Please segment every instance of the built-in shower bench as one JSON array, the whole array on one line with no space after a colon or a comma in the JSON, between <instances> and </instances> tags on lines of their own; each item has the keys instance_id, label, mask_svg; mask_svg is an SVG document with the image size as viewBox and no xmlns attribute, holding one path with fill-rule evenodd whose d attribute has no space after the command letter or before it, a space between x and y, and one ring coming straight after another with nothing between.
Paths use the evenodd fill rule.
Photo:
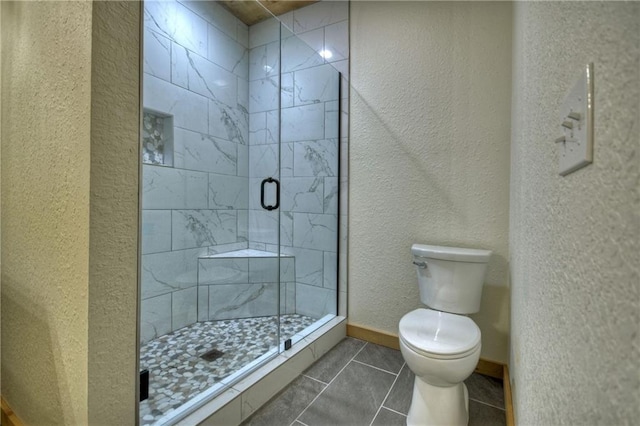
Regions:
<instances>
[{"instance_id":1,"label":"built-in shower bench","mask_svg":"<svg viewBox=\"0 0 640 426\"><path fill-rule=\"evenodd\" d=\"M198 321L211 320L233 319L275 315L279 313L295 313L295 260L294 256L252 249L244 249L229 252L200 256L198 260ZM280 291L278 291L278 270L280 274Z\"/></svg>"}]
</instances>

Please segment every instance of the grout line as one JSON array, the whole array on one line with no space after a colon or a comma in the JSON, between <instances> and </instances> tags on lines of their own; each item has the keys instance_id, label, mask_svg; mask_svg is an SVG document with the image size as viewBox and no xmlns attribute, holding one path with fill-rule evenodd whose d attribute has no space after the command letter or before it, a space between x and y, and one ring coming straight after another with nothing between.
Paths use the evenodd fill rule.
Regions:
<instances>
[{"instance_id":1,"label":"grout line","mask_svg":"<svg viewBox=\"0 0 640 426\"><path fill-rule=\"evenodd\" d=\"M505 408L502 408L479 400L469 397L469 400L471 400L478 403L489 406L493 408L499 409L500 410L505 411Z\"/></svg>"},{"instance_id":2,"label":"grout line","mask_svg":"<svg viewBox=\"0 0 640 426\"><path fill-rule=\"evenodd\" d=\"M372 425L379 413L392 390L396 383L399 377L399 373L395 378L392 384L383 399L383 401L378 408L376 412L369 425L370 426Z\"/></svg>"},{"instance_id":3,"label":"grout line","mask_svg":"<svg viewBox=\"0 0 640 426\"><path fill-rule=\"evenodd\" d=\"M326 386L328 386L328 383L322 381L312 377L308 376L304 374L301 374L301 376L305 377L320 383Z\"/></svg>"},{"instance_id":4,"label":"grout line","mask_svg":"<svg viewBox=\"0 0 640 426\"><path fill-rule=\"evenodd\" d=\"M345 365L331 380L323 390L304 408L295 420L299 421L304 424L304 423L299 420L302 415L324 392L344 370L357 355L366 347L367 343L365 343L354 355Z\"/></svg>"},{"instance_id":5,"label":"grout line","mask_svg":"<svg viewBox=\"0 0 640 426\"><path fill-rule=\"evenodd\" d=\"M380 407L384 409L405 417L409 416L408 415L392 409L385 406Z\"/></svg>"},{"instance_id":6,"label":"grout line","mask_svg":"<svg viewBox=\"0 0 640 426\"><path fill-rule=\"evenodd\" d=\"M290 426L292 426L297 422L305 426L309 426L308 425L302 422L301 421L296 419L296 420L293 421Z\"/></svg>"},{"instance_id":7,"label":"grout line","mask_svg":"<svg viewBox=\"0 0 640 426\"><path fill-rule=\"evenodd\" d=\"M399 375L399 371L398 373L394 373L390 371L374 366L354 359L353 362L358 363L365 366L370 367L383 372L397 376Z\"/></svg>"}]
</instances>

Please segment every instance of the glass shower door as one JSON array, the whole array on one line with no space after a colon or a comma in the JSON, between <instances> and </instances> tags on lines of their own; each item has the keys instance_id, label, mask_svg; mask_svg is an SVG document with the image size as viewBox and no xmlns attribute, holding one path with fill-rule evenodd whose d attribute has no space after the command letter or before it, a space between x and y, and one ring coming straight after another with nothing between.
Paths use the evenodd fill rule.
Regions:
<instances>
[{"instance_id":1,"label":"glass shower door","mask_svg":"<svg viewBox=\"0 0 640 426\"><path fill-rule=\"evenodd\" d=\"M311 45L281 25L281 79L280 140L281 176L282 190L280 208L280 262L281 298L280 333L282 342L290 339L295 343L337 314L338 203L339 161L339 74L326 60L327 51L323 49L322 38L317 45Z\"/></svg>"}]
</instances>

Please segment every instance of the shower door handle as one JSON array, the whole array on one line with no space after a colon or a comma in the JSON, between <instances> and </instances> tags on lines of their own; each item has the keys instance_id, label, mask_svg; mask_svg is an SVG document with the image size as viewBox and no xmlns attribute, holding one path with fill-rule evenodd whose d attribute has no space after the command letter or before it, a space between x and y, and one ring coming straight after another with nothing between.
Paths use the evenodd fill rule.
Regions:
<instances>
[{"instance_id":1,"label":"shower door handle","mask_svg":"<svg viewBox=\"0 0 640 426\"><path fill-rule=\"evenodd\" d=\"M269 211L277 209L279 207L280 193L280 184L278 180L270 177L264 179L261 183L261 206L265 209ZM276 183L276 201L275 205L265 205L265 185L268 183Z\"/></svg>"}]
</instances>

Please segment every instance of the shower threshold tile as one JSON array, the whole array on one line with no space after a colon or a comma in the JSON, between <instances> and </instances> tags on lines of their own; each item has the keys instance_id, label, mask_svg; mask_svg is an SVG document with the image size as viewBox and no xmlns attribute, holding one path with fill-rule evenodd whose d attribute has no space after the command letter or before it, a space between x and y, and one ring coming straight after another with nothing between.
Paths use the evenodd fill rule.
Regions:
<instances>
[{"instance_id":1,"label":"shower threshold tile","mask_svg":"<svg viewBox=\"0 0 640 426\"><path fill-rule=\"evenodd\" d=\"M277 347L278 323L276 315L250 318L199 322L143 344L140 351L140 369L149 369L149 398L140 403L140 425L149 425L176 409L195 396L227 378L243 367ZM303 330L316 321L312 318L295 314L280 316L281 340L288 338ZM208 352L214 359L209 362L200 357Z\"/></svg>"}]
</instances>

